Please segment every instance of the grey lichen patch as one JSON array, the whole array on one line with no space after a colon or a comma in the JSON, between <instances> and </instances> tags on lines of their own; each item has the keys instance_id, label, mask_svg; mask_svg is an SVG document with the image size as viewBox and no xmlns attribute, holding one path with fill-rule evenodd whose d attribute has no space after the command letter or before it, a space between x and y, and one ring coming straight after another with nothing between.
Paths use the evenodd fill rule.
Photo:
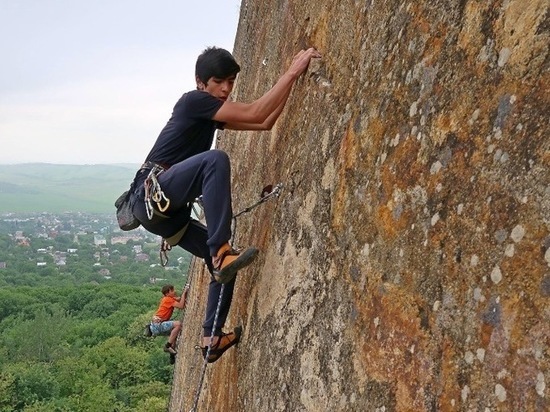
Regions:
<instances>
[{"instance_id":1,"label":"grey lichen patch","mask_svg":"<svg viewBox=\"0 0 550 412\"><path fill-rule=\"evenodd\" d=\"M500 303L494 298L492 298L487 308L482 316L483 322L493 327L497 326L501 323L502 311Z\"/></svg>"},{"instance_id":2,"label":"grey lichen patch","mask_svg":"<svg viewBox=\"0 0 550 412\"><path fill-rule=\"evenodd\" d=\"M438 160L435 162L434 162L430 168L430 172L431 174L435 174L439 172L442 168L443 167L442 163Z\"/></svg>"},{"instance_id":3,"label":"grey lichen patch","mask_svg":"<svg viewBox=\"0 0 550 412\"><path fill-rule=\"evenodd\" d=\"M334 186L336 178L336 170L332 159L329 159L329 160L325 166L323 173L323 175L321 181L321 185L323 189L328 189L332 190Z\"/></svg>"},{"instance_id":4,"label":"grey lichen patch","mask_svg":"<svg viewBox=\"0 0 550 412\"><path fill-rule=\"evenodd\" d=\"M515 96L510 94L506 94L500 98L497 111L497 115L494 122L493 126L493 130L498 131L501 135L502 130L505 126L505 122L512 110L513 103L515 102ZM496 138L498 139L500 136L497 135Z\"/></svg>"},{"instance_id":5,"label":"grey lichen patch","mask_svg":"<svg viewBox=\"0 0 550 412\"><path fill-rule=\"evenodd\" d=\"M516 225L513 229L510 236L515 243L519 243L523 238L524 237L526 232L525 228L521 225Z\"/></svg>"},{"instance_id":6,"label":"grey lichen patch","mask_svg":"<svg viewBox=\"0 0 550 412\"><path fill-rule=\"evenodd\" d=\"M472 114L468 122L469 125L473 125L478 119L480 114L480 110L478 107Z\"/></svg>"},{"instance_id":7,"label":"grey lichen patch","mask_svg":"<svg viewBox=\"0 0 550 412\"><path fill-rule=\"evenodd\" d=\"M502 244L507 238L508 236L508 232L504 229L500 229L495 232L494 238L497 240L498 244Z\"/></svg>"},{"instance_id":8,"label":"grey lichen patch","mask_svg":"<svg viewBox=\"0 0 550 412\"><path fill-rule=\"evenodd\" d=\"M413 117L417 114L418 110L417 106L417 102L416 101L412 103L409 109L409 117Z\"/></svg>"},{"instance_id":9,"label":"grey lichen patch","mask_svg":"<svg viewBox=\"0 0 550 412\"><path fill-rule=\"evenodd\" d=\"M508 244L505 249L505 253L504 251L505 256L509 257L513 257L515 253L515 247L513 243L512 244Z\"/></svg>"},{"instance_id":10,"label":"grey lichen patch","mask_svg":"<svg viewBox=\"0 0 550 412\"><path fill-rule=\"evenodd\" d=\"M538 395L542 397L545 397L545 392L546 386L544 373L542 372L538 372L537 375L535 388Z\"/></svg>"},{"instance_id":11,"label":"grey lichen patch","mask_svg":"<svg viewBox=\"0 0 550 412\"><path fill-rule=\"evenodd\" d=\"M508 58L509 60L511 54L511 50L508 48L502 48L499 53L498 64L499 67L503 67L508 61Z\"/></svg>"},{"instance_id":12,"label":"grey lichen patch","mask_svg":"<svg viewBox=\"0 0 550 412\"><path fill-rule=\"evenodd\" d=\"M474 301L483 302L485 301L485 297L482 292L481 288L477 287L476 287L473 292Z\"/></svg>"},{"instance_id":13,"label":"grey lichen patch","mask_svg":"<svg viewBox=\"0 0 550 412\"><path fill-rule=\"evenodd\" d=\"M500 267L498 265L493 268L493 269L490 276L491 280L496 284L500 283L502 281L503 277Z\"/></svg>"},{"instance_id":14,"label":"grey lichen patch","mask_svg":"<svg viewBox=\"0 0 550 412\"><path fill-rule=\"evenodd\" d=\"M483 363L485 358L485 349L483 348L478 348L476 351L476 356L479 361L479 362Z\"/></svg>"},{"instance_id":15,"label":"grey lichen patch","mask_svg":"<svg viewBox=\"0 0 550 412\"><path fill-rule=\"evenodd\" d=\"M506 401L507 395L506 389L500 384L496 384L495 386L494 393L500 403Z\"/></svg>"}]
</instances>

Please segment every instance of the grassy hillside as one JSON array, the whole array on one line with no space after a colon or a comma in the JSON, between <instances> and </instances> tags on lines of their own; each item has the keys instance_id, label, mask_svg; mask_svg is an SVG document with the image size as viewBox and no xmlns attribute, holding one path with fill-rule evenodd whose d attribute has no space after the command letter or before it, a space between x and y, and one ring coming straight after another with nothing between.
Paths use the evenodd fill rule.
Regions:
<instances>
[{"instance_id":1,"label":"grassy hillside","mask_svg":"<svg viewBox=\"0 0 550 412\"><path fill-rule=\"evenodd\" d=\"M44 164L19 164L15 165L0 165L0 212L53 212L78 211L96 213L105 213L114 212L114 202L119 195L128 188L139 165L124 164L118 165L66 165Z\"/></svg>"}]
</instances>

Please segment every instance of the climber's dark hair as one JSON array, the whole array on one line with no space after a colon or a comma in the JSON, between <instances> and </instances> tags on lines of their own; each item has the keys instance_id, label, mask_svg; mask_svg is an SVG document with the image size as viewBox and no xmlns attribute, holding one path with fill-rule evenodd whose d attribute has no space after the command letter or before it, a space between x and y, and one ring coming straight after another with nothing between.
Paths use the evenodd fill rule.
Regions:
<instances>
[{"instance_id":1,"label":"climber's dark hair","mask_svg":"<svg viewBox=\"0 0 550 412\"><path fill-rule=\"evenodd\" d=\"M208 80L212 77L223 79L235 75L240 72L240 67L235 60L231 53L224 49L215 47L208 47L198 56L196 64L195 73L199 80L206 85Z\"/></svg>"},{"instance_id":2,"label":"climber's dark hair","mask_svg":"<svg viewBox=\"0 0 550 412\"><path fill-rule=\"evenodd\" d=\"M167 284L162 287L161 291L163 295L167 295L170 291L174 290L174 286L170 284Z\"/></svg>"}]
</instances>

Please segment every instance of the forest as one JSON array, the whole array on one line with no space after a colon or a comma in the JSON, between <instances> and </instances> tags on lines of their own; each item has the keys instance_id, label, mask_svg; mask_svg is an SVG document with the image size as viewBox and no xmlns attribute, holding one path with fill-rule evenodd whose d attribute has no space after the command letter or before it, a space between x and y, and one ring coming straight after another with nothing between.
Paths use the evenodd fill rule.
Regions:
<instances>
[{"instance_id":1,"label":"forest","mask_svg":"<svg viewBox=\"0 0 550 412\"><path fill-rule=\"evenodd\" d=\"M147 338L143 335L144 328L156 309L161 296L161 286L166 283L174 284L178 294L184 286L190 257L175 250L169 257L174 270L164 270L155 263L158 259L157 243L139 243L142 253L151 255L151 261L138 262L134 259L136 242L124 244L93 246L93 232L81 234L77 243L72 233L61 234L48 239L33 235L34 229L23 227L27 245L18 244L11 233L0 233L0 310L0 412L22 411L27 412L107 412L158 412L166 410L170 394L173 371L168 355L163 352L165 337ZM74 249L79 252L68 256L64 266L56 265L50 253L38 252ZM109 269L109 276L100 275L105 268ZM181 311L175 310L174 318L181 317ZM44 267L38 267L37 262L46 262Z\"/></svg>"},{"instance_id":2,"label":"forest","mask_svg":"<svg viewBox=\"0 0 550 412\"><path fill-rule=\"evenodd\" d=\"M169 399L172 369L167 356L162 350L163 338L144 338L143 329L157 305L160 294L159 287L142 287L106 284L102 285L24 287L9 287L0 289L0 326L2 330L0 341L0 411L50 412L89 411L133 411L146 412L165 411Z\"/></svg>"}]
</instances>

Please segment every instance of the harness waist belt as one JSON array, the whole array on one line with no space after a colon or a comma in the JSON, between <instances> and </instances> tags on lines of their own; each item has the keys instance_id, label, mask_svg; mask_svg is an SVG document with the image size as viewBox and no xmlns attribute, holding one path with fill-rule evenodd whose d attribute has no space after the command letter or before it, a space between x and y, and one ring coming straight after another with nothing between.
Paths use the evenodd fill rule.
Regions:
<instances>
[{"instance_id":1,"label":"harness waist belt","mask_svg":"<svg viewBox=\"0 0 550 412\"><path fill-rule=\"evenodd\" d=\"M168 170L170 167L170 165L162 163L157 163L150 161L146 161L141 165L140 169L152 169L156 167L159 167L165 170Z\"/></svg>"}]
</instances>

